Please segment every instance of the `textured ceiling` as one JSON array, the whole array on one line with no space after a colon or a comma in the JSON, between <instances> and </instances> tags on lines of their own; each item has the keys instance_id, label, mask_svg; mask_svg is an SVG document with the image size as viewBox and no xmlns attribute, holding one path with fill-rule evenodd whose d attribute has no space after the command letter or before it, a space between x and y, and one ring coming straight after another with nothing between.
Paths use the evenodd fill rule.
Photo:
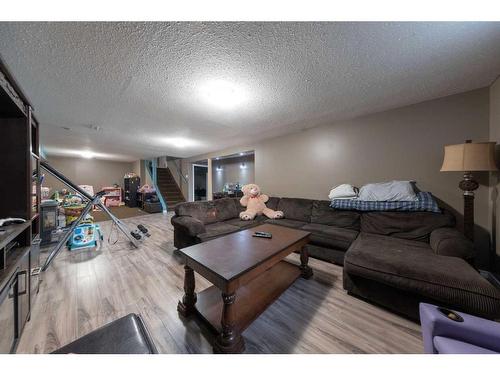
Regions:
<instances>
[{"instance_id":1,"label":"textured ceiling","mask_svg":"<svg viewBox=\"0 0 500 375\"><path fill-rule=\"evenodd\" d=\"M64 154L71 150L91 149L102 157L129 160L160 155L187 157L247 142L248 138L261 139L303 129L319 124L358 116L469 90L489 85L500 72L500 23L421 23L0 23L0 53L35 106L37 117L42 124L42 141L49 154ZM220 107L206 100L206 85L215 80L230 83L239 99L233 108ZM169 142L169 137L190 139L193 143L182 148Z\"/></svg>"}]
</instances>

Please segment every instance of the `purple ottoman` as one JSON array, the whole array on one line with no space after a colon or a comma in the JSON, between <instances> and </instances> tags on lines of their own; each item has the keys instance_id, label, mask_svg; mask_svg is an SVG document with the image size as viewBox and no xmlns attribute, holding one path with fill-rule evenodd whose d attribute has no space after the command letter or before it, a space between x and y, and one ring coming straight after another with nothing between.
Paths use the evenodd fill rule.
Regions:
<instances>
[{"instance_id":1,"label":"purple ottoman","mask_svg":"<svg viewBox=\"0 0 500 375\"><path fill-rule=\"evenodd\" d=\"M434 354L500 354L500 323L488 320L474 316L425 303L421 303L419 307L420 313L420 317L425 353Z\"/></svg>"}]
</instances>

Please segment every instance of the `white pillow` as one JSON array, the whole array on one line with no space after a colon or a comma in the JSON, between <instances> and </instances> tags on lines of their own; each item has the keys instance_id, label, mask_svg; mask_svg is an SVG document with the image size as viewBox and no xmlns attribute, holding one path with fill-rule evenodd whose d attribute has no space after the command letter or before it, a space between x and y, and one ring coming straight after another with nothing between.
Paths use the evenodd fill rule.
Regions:
<instances>
[{"instance_id":1,"label":"white pillow","mask_svg":"<svg viewBox=\"0 0 500 375\"><path fill-rule=\"evenodd\" d=\"M353 199L357 197L357 193L352 185L348 184L342 184L330 190L329 196L328 196L330 200L337 199Z\"/></svg>"},{"instance_id":2,"label":"white pillow","mask_svg":"<svg viewBox=\"0 0 500 375\"><path fill-rule=\"evenodd\" d=\"M391 182L375 183L371 183L363 186L359 192L359 200L368 201L416 201L417 197L410 181L389 181Z\"/></svg>"}]
</instances>

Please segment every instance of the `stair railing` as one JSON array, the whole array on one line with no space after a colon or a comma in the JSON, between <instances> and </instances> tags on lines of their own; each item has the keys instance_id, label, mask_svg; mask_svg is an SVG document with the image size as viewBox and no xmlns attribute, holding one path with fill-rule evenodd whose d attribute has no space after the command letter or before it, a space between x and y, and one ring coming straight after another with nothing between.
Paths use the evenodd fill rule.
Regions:
<instances>
[{"instance_id":1,"label":"stair railing","mask_svg":"<svg viewBox=\"0 0 500 375\"><path fill-rule=\"evenodd\" d=\"M180 185L179 187L183 196L184 196L183 190L182 187L183 185L181 184L185 183L188 188L189 184L188 186L188 180L183 174L181 169L179 165L177 165L177 160L181 163L182 162L181 159L178 159L176 160L174 160L172 164L173 164L176 170L179 175L179 179ZM185 199L187 198L185 197L184 197Z\"/></svg>"},{"instance_id":2,"label":"stair railing","mask_svg":"<svg viewBox=\"0 0 500 375\"><path fill-rule=\"evenodd\" d=\"M157 174L158 162L156 158L155 159L149 160L145 160L145 168L149 174L151 178L153 186L159 199L162 209L163 212L167 212L168 207L166 202L161 192L158 187L157 178Z\"/></svg>"}]
</instances>

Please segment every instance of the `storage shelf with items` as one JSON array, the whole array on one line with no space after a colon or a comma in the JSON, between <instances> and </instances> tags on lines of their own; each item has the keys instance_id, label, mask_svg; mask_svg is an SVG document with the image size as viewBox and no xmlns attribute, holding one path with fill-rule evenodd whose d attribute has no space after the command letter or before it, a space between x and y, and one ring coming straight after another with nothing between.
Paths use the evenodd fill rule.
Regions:
<instances>
[{"instance_id":1,"label":"storage shelf with items","mask_svg":"<svg viewBox=\"0 0 500 375\"><path fill-rule=\"evenodd\" d=\"M124 201L127 207L137 207L137 192L140 186L140 177L132 174L129 174L124 177Z\"/></svg>"},{"instance_id":2,"label":"storage shelf with items","mask_svg":"<svg viewBox=\"0 0 500 375\"><path fill-rule=\"evenodd\" d=\"M138 191L136 197L137 202L137 206L143 210L149 213L155 213L162 212L162 208L156 190L147 185L143 185Z\"/></svg>"},{"instance_id":3,"label":"storage shelf with items","mask_svg":"<svg viewBox=\"0 0 500 375\"><path fill-rule=\"evenodd\" d=\"M0 227L0 310L2 317L0 321L0 330L2 337L0 341L0 353L14 352L26 322L29 318L31 309L39 285L39 237L40 201L39 128L31 105L0 58L0 126L2 133L0 140L0 149L2 153L0 160L0 174L6 183L0 184L0 219L15 218L18 223Z\"/></svg>"}]
</instances>

